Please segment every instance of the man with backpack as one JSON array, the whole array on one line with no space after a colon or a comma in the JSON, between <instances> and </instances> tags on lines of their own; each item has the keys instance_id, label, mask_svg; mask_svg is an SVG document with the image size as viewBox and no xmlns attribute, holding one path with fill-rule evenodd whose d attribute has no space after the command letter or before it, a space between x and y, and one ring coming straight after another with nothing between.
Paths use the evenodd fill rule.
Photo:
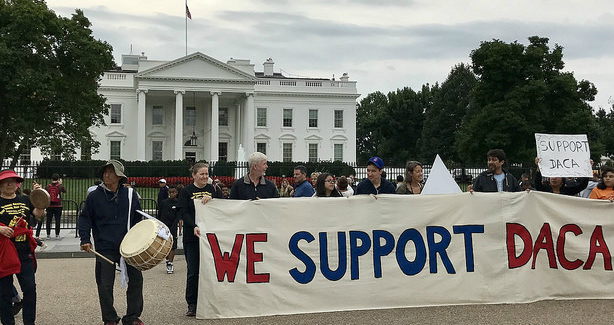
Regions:
<instances>
[{"instance_id":1,"label":"man with backpack","mask_svg":"<svg viewBox=\"0 0 614 325\"><path fill-rule=\"evenodd\" d=\"M62 184L62 180L57 173L52 175L52 183L47 185L46 189L50 196L50 204L46 211L47 211L46 230L48 239L50 238L51 226L52 219L55 218L55 234L56 239L59 238L61 217L62 213L61 193L66 193L66 189Z\"/></svg>"}]
</instances>

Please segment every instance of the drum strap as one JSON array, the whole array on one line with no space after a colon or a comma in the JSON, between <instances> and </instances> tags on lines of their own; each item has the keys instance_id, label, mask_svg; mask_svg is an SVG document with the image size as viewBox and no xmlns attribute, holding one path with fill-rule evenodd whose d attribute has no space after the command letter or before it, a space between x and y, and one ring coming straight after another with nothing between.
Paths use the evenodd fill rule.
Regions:
<instances>
[{"instance_id":1,"label":"drum strap","mask_svg":"<svg viewBox=\"0 0 614 325\"><path fill-rule=\"evenodd\" d=\"M126 262L123 256L120 259L120 275L121 281L120 286L123 288L127 288L129 280L127 272L127 267ZM133 188L128 188L128 201L129 205L127 221L127 228L128 232L130 230L131 220L131 211L133 192Z\"/></svg>"}]
</instances>

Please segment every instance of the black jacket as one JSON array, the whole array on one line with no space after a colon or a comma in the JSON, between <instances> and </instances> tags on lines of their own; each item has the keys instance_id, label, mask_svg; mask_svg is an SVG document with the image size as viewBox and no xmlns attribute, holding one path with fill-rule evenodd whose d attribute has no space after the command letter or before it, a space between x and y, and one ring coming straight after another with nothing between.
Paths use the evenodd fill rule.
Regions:
<instances>
[{"instance_id":1,"label":"black jacket","mask_svg":"<svg viewBox=\"0 0 614 325\"><path fill-rule=\"evenodd\" d=\"M94 191L87 196L84 207L79 217L78 227L81 240L81 244L91 243L90 236L90 231L93 234L96 250L101 253L114 254L119 254L119 248L122 240L127 232L128 214L128 189L120 184L118 188L117 192L111 192L106 187L101 185ZM139 199L136 191L133 191L130 218L131 227L142 220L142 216L135 211L141 209Z\"/></svg>"},{"instance_id":2,"label":"black jacket","mask_svg":"<svg viewBox=\"0 0 614 325\"><path fill-rule=\"evenodd\" d=\"M263 176L255 187L248 174L244 177L236 180L232 185L230 193L230 199L246 200L254 199L275 198L279 198L280 194L274 184Z\"/></svg>"},{"instance_id":3,"label":"black jacket","mask_svg":"<svg viewBox=\"0 0 614 325\"><path fill-rule=\"evenodd\" d=\"M494 174L488 170L483 172L475 178L473 185L473 190L477 192L498 192L497 182L494 178ZM505 170L504 171L505 177L503 181L503 192L518 192L522 190L518 182L512 174Z\"/></svg>"},{"instance_id":4,"label":"black jacket","mask_svg":"<svg viewBox=\"0 0 614 325\"><path fill-rule=\"evenodd\" d=\"M560 194L569 195L573 196L579 193L587 187L589 179L587 178L580 178L580 182L573 186L567 186L564 182L560 190ZM542 183L542 176L540 171L537 171L534 180L535 184L535 188L539 191L554 193L550 185Z\"/></svg>"}]
</instances>

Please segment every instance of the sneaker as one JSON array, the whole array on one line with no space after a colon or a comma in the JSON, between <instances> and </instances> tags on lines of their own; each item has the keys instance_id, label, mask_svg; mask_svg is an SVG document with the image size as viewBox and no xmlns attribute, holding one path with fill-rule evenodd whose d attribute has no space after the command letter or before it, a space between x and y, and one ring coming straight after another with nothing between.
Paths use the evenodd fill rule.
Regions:
<instances>
[{"instance_id":1,"label":"sneaker","mask_svg":"<svg viewBox=\"0 0 614 325\"><path fill-rule=\"evenodd\" d=\"M12 309L13 315L17 315L21 310L23 305L23 303L20 299L19 301L13 302Z\"/></svg>"},{"instance_id":2,"label":"sneaker","mask_svg":"<svg viewBox=\"0 0 614 325\"><path fill-rule=\"evenodd\" d=\"M144 323L138 318L134 319L129 323L125 325L144 325Z\"/></svg>"},{"instance_id":3,"label":"sneaker","mask_svg":"<svg viewBox=\"0 0 614 325\"><path fill-rule=\"evenodd\" d=\"M196 315L196 306L195 304L191 304L189 305L188 306L188 310L185 315L189 317L195 317Z\"/></svg>"},{"instance_id":4,"label":"sneaker","mask_svg":"<svg viewBox=\"0 0 614 325\"><path fill-rule=\"evenodd\" d=\"M61 237L58 235L56 235L55 238L58 239Z\"/></svg>"},{"instance_id":5,"label":"sneaker","mask_svg":"<svg viewBox=\"0 0 614 325\"><path fill-rule=\"evenodd\" d=\"M50 235L47 235L46 238L49 239L51 238Z\"/></svg>"},{"instance_id":6,"label":"sneaker","mask_svg":"<svg viewBox=\"0 0 614 325\"><path fill-rule=\"evenodd\" d=\"M174 273L174 269L173 264L172 262L167 262L166 264L167 274L172 274Z\"/></svg>"},{"instance_id":7,"label":"sneaker","mask_svg":"<svg viewBox=\"0 0 614 325\"><path fill-rule=\"evenodd\" d=\"M104 322L104 325L119 325L119 323L115 321L111 321L113 322Z\"/></svg>"}]
</instances>

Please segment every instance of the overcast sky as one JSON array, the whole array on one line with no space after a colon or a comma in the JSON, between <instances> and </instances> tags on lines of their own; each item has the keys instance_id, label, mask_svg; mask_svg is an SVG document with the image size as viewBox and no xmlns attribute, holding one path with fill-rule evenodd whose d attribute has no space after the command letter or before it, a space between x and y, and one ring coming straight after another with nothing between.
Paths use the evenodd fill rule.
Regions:
<instances>
[{"instance_id":1,"label":"overcast sky","mask_svg":"<svg viewBox=\"0 0 614 325\"><path fill-rule=\"evenodd\" d=\"M565 71L573 71L577 80L585 79L594 83L599 91L596 101L590 104L595 108L613 106L607 102L614 97L614 4L607 0L570 1L566 0L518 0L514 1L484 0L431 1L421 0L314 0L301 1L280 0L188 0L192 18L188 23L188 54L198 51L224 62L231 58L251 60L257 71L263 71L262 63L269 57L275 61L275 71L290 76L325 78L339 77L345 72L357 83L358 91L363 96L376 91L388 92L408 86L418 91L424 83L443 82L454 65L463 62L469 63L471 50L478 48L481 42L496 39L527 44L530 36L536 35L549 38L551 49L555 43L564 47ZM48 6L61 16L70 16L76 7L82 9L91 22L94 36L113 45L115 61L120 62L121 54L144 52L149 59L172 60L185 55L185 0L47 0Z\"/></svg>"}]
</instances>

